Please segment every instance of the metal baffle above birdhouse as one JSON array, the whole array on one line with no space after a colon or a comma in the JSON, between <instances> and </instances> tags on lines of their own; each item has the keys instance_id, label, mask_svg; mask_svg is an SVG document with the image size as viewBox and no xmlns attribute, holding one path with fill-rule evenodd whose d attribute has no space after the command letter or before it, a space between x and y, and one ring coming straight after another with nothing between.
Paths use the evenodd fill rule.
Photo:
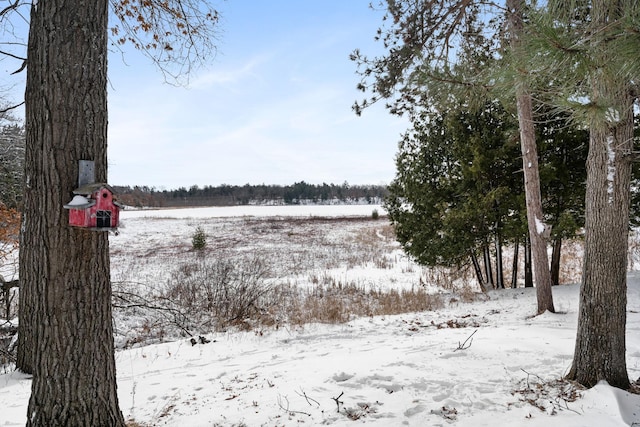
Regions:
<instances>
[{"instance_id":1,"label":"metal baffle above birdhouse","mask_svg":"<svg viewBox=\"0 0 640 427\"><path fill-rule=\"evenodd\" d=\"M114 189L106 183L87 183L86 180L92 180L93 172L93 161L80 161L79 188L73 190L74 196L70 202L64 205L64 208L69 210L69 225L99 231L105 231L116 230L119 224L119 211L123 206L114 199Z\"/></svg>"}]
</instances>

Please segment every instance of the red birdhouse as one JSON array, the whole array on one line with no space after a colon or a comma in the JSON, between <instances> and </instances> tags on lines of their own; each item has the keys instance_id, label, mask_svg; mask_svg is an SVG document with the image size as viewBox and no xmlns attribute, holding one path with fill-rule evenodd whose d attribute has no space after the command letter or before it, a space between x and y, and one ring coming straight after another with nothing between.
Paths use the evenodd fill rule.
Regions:
<instances>
[{"instance_id":1,"label":"red birdhouse","mask_svg":"<svg viewBox=\"0 0 640 427\"><path fill-rule=\"evenodd\" d=\"M105 231L113 230L117 229L119 222L119 211L122 205L115 201L113 188L104 183L87 184L73 191L74 197L64 208L69 210L69 223L71 226L87 228L92 230Z\"/></svg>"}]
</instances>

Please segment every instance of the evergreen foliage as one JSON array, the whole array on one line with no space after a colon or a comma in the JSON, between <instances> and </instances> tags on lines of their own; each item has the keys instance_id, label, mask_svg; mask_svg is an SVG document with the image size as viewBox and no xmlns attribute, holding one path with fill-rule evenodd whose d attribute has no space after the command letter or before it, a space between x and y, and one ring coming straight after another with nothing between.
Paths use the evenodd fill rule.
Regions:
<instances>
[{"instance_id":1,"label":"evergreen foliage","mask_svg":"<svg viewBox=\"0 0 640 427\"><path fill-rule=\"evenodd\" d=\"M192 236L192 245L193 249L199 251L205 248L207 244L206 239L207 236L205 232L202 227L198 226L195 230Z\"/></svg>"},{"instance_id":2,"label":"evergreen foliage","mask_svg":"<svg viewBox=\"0 0 640 427\"><path fill-rule=\"evenodd\" d=\"M634 157L634 116L637 110L640 67L637 51L640 40L640 8L637 1L576 0L567 2L551 1L531 9L528 23L530 38L526 41L527 55L520 57L524 68L532 70L531 77L548 83L541 99L554 108L567 112L574 121L589 130L589 153L586 163L585 241L577 336L573 364L567 377L590 387L603 380L616 387L626 388L630 385L625 358L628 232L630 223L631 187L633 181L632 164Z\"/></svg>"},{"instance_id":3,"label":"evergreen foliage","mask_svg":"<svg viewBox=\"0 0 640 427\"><path fill-rule=\"evenodd\" d=\"M396 177L389 187L389 195L385 200L385 206L398 238L405 251L422 264L430 266L458 266L469 262L469 257L485 251L490 247L525 241L527 230L522 168L517 137L518 123L498 102L488 103L482 109L470 111L465 104L442 112L435 111L413 122L413 129L405 134L400 143L396 161ZM570 125L565 116L549 114L537 127L540 154L544 161L541 173L546 222L552 225L551 236L555 239L573 238L584 223L584 185L588 135L585 131Z\"/></svg>"},{"instance_id":4,"label":"evergreen foliage","mask_svg":"<svg viewBox=\"0 0 640 427\"><path fill-rule=\"evenodd\" d=\"M543 117L542 123L536 127L540 159L540 177L543 190L543 203L548 222L552 225L551 236L552 240L567 239L575 237L577 233L584 225L586 169L585 165L587 156L589 135L587 130L575 125L565 113L557 113L554 117L550 113Z\"/></svg>"},{"instance_id":5,"label":"evergreen foliage","mask_svg":"<svg viewBox=\"0 0 640 427\"><path fill-rule=\"evenodd\" d=\"M520 213L523 209L522 186L518 154L519 144L512 134L517 131L517 125L498 103L488 103L482 111L469 112L463 107L443 113L435 112L423 121L414 124L414 130L404 135L396 161L397 175L389 187L390 193L384 203L403 248L419 262L426 265L458 266L467 261L471 251L480 248L499 234L506 234L508 230L515 230L509 238L515 237L513 233L522 233Z\"/></svg>"},{"instance_id":6,"label":"evergreen foliage","mask_svg":"<svg viewBox=\"0 0 640 427\"><path fill-rule=\"evenodd\" d=\"M217 186L208 185L201 187L194 185L189 188L182 187L171 190L161 190L154 187L142 186L114 186L120 201L127 205L140 207L145 206L161 206L165 207L182 206L227 206L270 203L276 204L331 203L380 203L387 193L386 185L351 185L346 182L340 185L323 183L318 185L301 181L290 185L254 185L246 184L242 186L224 184Z\"/></svg>"}]
</instances>

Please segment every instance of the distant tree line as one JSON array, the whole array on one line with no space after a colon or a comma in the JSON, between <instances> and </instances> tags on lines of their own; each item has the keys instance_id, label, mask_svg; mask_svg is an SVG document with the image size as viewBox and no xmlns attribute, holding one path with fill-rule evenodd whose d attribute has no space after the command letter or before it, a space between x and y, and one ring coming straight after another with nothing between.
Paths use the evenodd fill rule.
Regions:
<instances>
[{"instance_id":1,"label":"distant tree line","mask_svg":"<svg viewBox=\"0 0 640 427\"><path fill-rule=\"evenodd\" d=\"M351 185L346 182L340 185L332 184L310 184L303 181L288 185L254 185L246 184L242 186L224 184L217 186L208 186L201 187L194 185L189 188L181 187L177 189L168 190L145 186L114 186L119 201L129 206L140 207L172 207L195 206L227 206L257 204L280 204L289 205L302 204L363 203L372 204L381 203L388 193L386 185Z\"/></svg>"}]
</instances>

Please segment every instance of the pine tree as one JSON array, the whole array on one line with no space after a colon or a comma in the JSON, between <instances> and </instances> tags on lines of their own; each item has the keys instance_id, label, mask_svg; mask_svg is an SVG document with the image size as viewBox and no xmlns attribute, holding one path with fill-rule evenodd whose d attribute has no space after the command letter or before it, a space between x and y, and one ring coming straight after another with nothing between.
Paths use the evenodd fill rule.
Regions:
<instances>
[{"instance_id":1,"label":"pine tree","mask_svg":"<svg viewBox=\"0 0 640 427\"><path fill-rule=\"evenodd\" d=\"M364 108L381 99L389 100L388 107L391 113L417 115L416 107L433 106L440 108L451 99L466 99L482 103L499 95L503 100L506 96L499 88L509 87L508 92L515 101L520 133L529 235L532 250L536 284L538 313L554 311L545 232L539 233L539 226L544 220L542 205L531 93L526 78L520 75L520 69L513 68L507 83L498 81L492 74L498 56L518 55L523 25L524 0L508 0L505 8L488 6L482 2L452 2L440 0L387 0L389 28L379 30L378 34L387 51L387 55L370 59L355 50L351 58L359 64L362 80L358 88L373 95L354 106L356 113L361 113Z\"/></svg>"},{"instance_id":2,"label":"pine tree","mask_svg":"<svg viewBox=\"0 0 640 427\"><path fill-rule=\"evenodd\" d=\"M531 10L531 38L527 41L528 61L537 65L531 78L553 80L553 90L543 95L551 106L568 112L576 122L589 128L585 209L585 248L577 336L573 364L568 377L590 387L602 379L617 387L625 388L629 386L625 355L626 302L627 294L626 284L630 194L630 183L632 179L634 104L637 100L635 88L640 69L637 53L640 36L634 29L640 25L640 7L635 1L627 0L613 2L602 0L585 1L577 0L569 2L551 1L543 8Z\"/></svg>"},{"instance_id":3,"label":"pine tree","mask_svg":"<svg viewBox=\"0 0 640 427\"><path fill-rule=\"evenodd\" d=\"M498 253L507 237L505 230L516 227L510 223L521 220L514 213L521 209L517 195L523 186L519 178L518 144L512 136L517 126L498 104L488 104L481 110L469 113L464 106L444 113L434 112L429 117L414 124L413 132L407 133L401 142L396 162L396 177L390 186L385 206L398 238L406 251L422 264L452 266L468 262L470 256L479 251L489 250L489 242L497 243ZM481 277L477 277L482 284L485 280ZM503 286L501 279L498 286Z\"/></svg>"}]
</instances>

